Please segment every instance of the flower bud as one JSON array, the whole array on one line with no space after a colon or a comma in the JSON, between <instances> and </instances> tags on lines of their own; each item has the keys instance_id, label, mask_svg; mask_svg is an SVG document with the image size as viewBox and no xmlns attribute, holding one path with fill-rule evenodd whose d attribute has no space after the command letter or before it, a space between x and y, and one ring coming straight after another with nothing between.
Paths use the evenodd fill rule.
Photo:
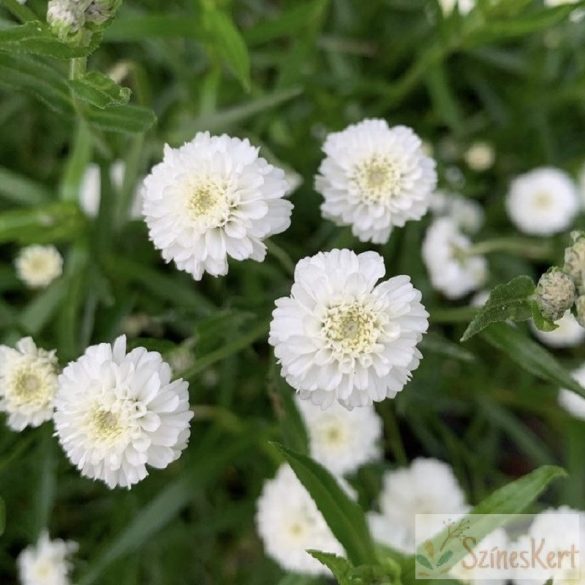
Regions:
<instances>
[{"instance_id":1,"label":"flower bud","mask_svg":"<svg viewBox=\"0 0 585 585\"><path fill-rule=\"evenodd\" d=\"M76 39L85 24L84 9L83 5L74 1L62 0L50 0L48 5L47 16L47 21L53 33L61 40L66 42L70 42Z\"/></svg>"},{"instance_id":2,"label":"flower bud","mask_svg":"<svg viewBox=\"0 0 585 585\"><path fill-rule=\"evenodd\" d=\"M576 316L577 321L581 326L585 328L585 295L580 295L575 302Z\"/></svg>"},{"instance_id":3,"label":"flower bud","mask_svg":"<svg viewBox=\"0 0 585 585\"><path fill-rule=\"evenodd\" d=\"M103 24L112 18L119 7L121 3L121 0L93 0L88 7L85 14L87 22L99 25Z\"/></svg>"},{"instance_id":4,"label":"flower bud","mask_svg":"<svg viewBox=\"0 0 585 585\"><path fill-rule=\"evenodd\" d=\"M575 231L571 233L573 244L565 249L564 264L563 271L571 276L579 292L585 293L585 232Z\"/></svg>"},{"instance_id":5,"label":"flower bud","mask_svg":"<svg viewBox=\"0 0 585 585\"><path fill-rule=\"evenodd\" d=\"M536 302L543 316L552 321L556 321L562 317L567 310L571 308L575 299L575 285L571 277L556 267L552 267L540 277L539 281L536 288Z\"/></svg>"}]
</instances>

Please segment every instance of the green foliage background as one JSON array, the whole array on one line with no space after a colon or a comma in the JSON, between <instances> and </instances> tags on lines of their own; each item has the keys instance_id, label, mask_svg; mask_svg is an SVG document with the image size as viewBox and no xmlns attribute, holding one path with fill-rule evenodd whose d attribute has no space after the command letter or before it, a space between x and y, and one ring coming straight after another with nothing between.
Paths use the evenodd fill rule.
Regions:
<instances>
[{"instance_id":1,"label":"green foliage background","mask_svg":"<svg viewBox=\"0 0 585 585\"><path fill-rule=\"evenodd\" d=\"M132 342L169 354L184 341L196 360L185 370L195 411L190 448L170 469L155 472L131 491L115 490L79 477L60 451L49 424L17 434L0 425L0 494L5 501L7 521L0 552L0 582L15 582L14 557L48 525L52 534L80 542L75 582L124 585L231 583L246 585L309 583L308 579L287 577L264 555L254 527L255 502L264 480L273 475L283 456L268 442L274 439L302 452L307 443L265 339L274 299L289 292L292 267L299 258L333 246L366 250L347 230L322 220L312 183L325 134L368 116L410 125L434 147L442 184L484 203L488 220L479 240L518 236L504 213L503 200L510 178L535 166L551 164L576 172L585 160L585 26L569 20L570 7L546 8L537 0L479 0L472 14L443 16L435 0L127 0L87 62L89 72L118 72L133 96L96 78L69 84L71 50L32 28L15 35L14 24L35 17L44 20L46 1L32 0L22 9L12 0L1 0L0 17L0 339L8 344L29 333L43 347L56 349L63 364L79 355L88 344L112 339L123 331L129 315L147 316ZM408 387L394 400L377 405L385 423L385 463L366 466L353 481L366 508L376 499L383 470L425 454L451 463L474 504L494 489L542 464L561 464L570 476L547 493L548 502L585 508L585 424L571 419L557 407L555 378L518 368L518 343L502 354L492 338L479 336L461 346L458 341L473 315L466 302L449 303L432 290L419 253L428 219L395 231L388 245L372 247L384 255L389 274L410 274L431 313L431 332L423 343L424 360ZM231 262L229 276L198 283L164 263L148 241L143 223L128 221L126 211L137 182L161 156L163 144L179 145L200 130L250 137L266 157L299 171L305 182L293 196L293 227L273 240L266 263ZM30 292L16 279L12 261L22 243L55 242L66 258L65 275L43 292ZM534 276L560 259L566 236L490 255L490 286L523 274ZM96 221L89 221L76 209L80 178L90 159L102 166L102 204ZM489 141L496 149L496 165L481 175L467 168L462 155L475 140ZM117 158L127 162L126 181L119 192L109 183L107 169ZM585 352L579 348L556 353L568 369L583 363Z\"/></svg>"}]
</instances>

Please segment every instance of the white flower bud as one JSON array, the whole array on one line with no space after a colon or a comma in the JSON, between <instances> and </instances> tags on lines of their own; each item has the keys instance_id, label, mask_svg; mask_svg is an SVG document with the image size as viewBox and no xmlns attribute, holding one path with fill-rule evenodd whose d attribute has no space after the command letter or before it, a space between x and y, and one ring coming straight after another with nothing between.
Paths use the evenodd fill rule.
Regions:
<instances>
[{"instance_id":1,"label":"white flower bud","mask_svg":"<svg viewBox=\"0 0 585 585\"><path fill-rule=\"evenodd\" d=\"M555 321L561 318L567 310L571 308L575 299L575 286L572 278L557 267L552 267L540 277L536 290L536 300L539 308L544 317L552 321Z\"/></svg>"},{"instance_id":2,"label":"white flower bud","mask_svg":"<svg viewBox=\"0 0 585 585\"><path fill-rule=\"evenodd\" d=\"M584 294L585 290L585 233L577 231L571 233L573 244L565 249L564 264L563 271L569 275L573 280L579 292Z\"/></svg>"},{"instance_id":3,"label":"white flower bud","mask_svg":"<svg viewBox=\"0 0 585 585\"><path fill-rule=\"evenodd\" d=\"M93 0L88 7L85 14L87 22L99 25L103 24L112 18L119 7L121 3L121 0Z\"/></svg>"},{"instance_id":4,"label":"white flower bud","mask_svg":"<svg viewBox=\"0 0 585 585\"><path fill-rule=\"evenodd\" d=\"M577 321L581 327L585 327L585 295L580 295L575 302L576 316Z\"/></svg>"},{"instance_id":5,"label":"white flower bud","mask_svg":"<svg viewBox=\"0 0 585 585\"><path fill-rule=\"evenodd\" d=\"M48 5L47 16L47 21L53 33L62 41L70 41L75 39L82 29L85 23L84 10L85 6L80 3L67 0L50 0Z\"/></svg>"},{"instance_id":6,"label":"white flower bud","mask_svg":"<svg viewBox=\"0 0 585 585\"><path fill-rule=\"evenodd\" d=\"M464 156L465 161L471 170L479 172L485 171L493 166L495 159L495 152L492 146L485 142L475 142L469 147Z\"/></svg>"}]
</instances>

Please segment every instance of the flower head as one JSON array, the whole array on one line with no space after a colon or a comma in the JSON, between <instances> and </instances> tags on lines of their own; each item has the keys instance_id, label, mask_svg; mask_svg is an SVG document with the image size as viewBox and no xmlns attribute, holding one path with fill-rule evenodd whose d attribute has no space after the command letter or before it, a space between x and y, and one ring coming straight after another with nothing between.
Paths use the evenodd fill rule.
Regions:
<instances>
[{"instance_id":1,"label":"flower head","mask_svg":"<svg viewBox=\"0 0 585 585\"><path fill-rule=\"evenodd\" d=\"M417 458L413 461L410 467L387 472L384 478L383 486L379 501L381 515L370 515L370 522L375 538L399 549L404 552L413 553L416 545L414 530L416 515L451 514L462 514L466 512L467 506L464 494L450 466L436 459ZM423 537L430 538L444 526L435 524L429 515L427 527L425 518L419 519L420 523L417 527L424 532Z\"/></svg>"},{"instance_id":2,"label":"flower head","mask_svg":"<svg viewBox=\"0 0 585 585\"><path fill-rule=\"evenodd\" d=\"M353 234L363 242L386 243L394 226L402 227L409 220L418 220L428 211L431 194L436 185L435 161L424 154L420 138L409 128L403 126L389 127L384 120L370 119L351 125L343 131L330 134L322 147L327 157L322 161L316 181L316 189L325 197L321 208L323 215L341 225L351 225Z\"/></svg>"},{"instance_id":3,"label":"flower head","mask_svg":"<svg viewBox=\"0 0 585 585\"><path fill-rule=\"evenodd\" d=\"M539 330L531 324L532 331L537 338L546 345L556 348L571 347L578 345L585 340L585 328L581 327L569 309L559 320L555 321L557 328L552 331L543 331Z\"/></svg>"},{"instance_id":4,"label":"flower head","mask_svg":"<svg viewBox=\"0 0 585 585\"><path fill-rule=\"evenodd\" d=\"M22 585L70 585L69 574L71 570L71 564L69 558L77 549L77 544L71 541L55 540L50 540L48 535L45 531L40 537L36 545L30 546L21 552L17 560L19 577Z\"/></svg>"},{"instance_id":5,"label":"flower head","mask_svg":"<svg viewBox=\"0 0 585 585\"><path fill-rule=\"evenodd\" d=\"M51 245L44 246L40 245L32 245L22 249L19 253L15 261L16 272L20 280L24 282L30 288L42 288L47 286L62 274L63 261L62 257L56 248Z\"/></svg>"},{"instance_id":6,"label":"flower head","mask_svg":"<svg viewBox=\"0 0 585 585\"><path fill-rule=\"evenodd\" d=\"M143 183L143 212L151 239L167 262L173 260L179 269L189 272L198 281L205 271L214 276L225 275L228 270L228 256L237 260L251 259L262 262L267 251L263 239L288 229L293 204L283 198L289 188L283 171L271 165L258 155L258 150L250 145L249 141L227 136L212 136L206 132L196 134L194 140L177 149L166 146L163 161L154 167Z\"/></svg>"},{"instance_id":7,"label":"flower head","mask_svg":"<svg viewBox=\"0 0 585 585\"><path fill-rule=\"evenodd\" d=\"M308 433L311 456L335 474L340 475L354 472L362 465L380 456L381 452L379 444L382 434L382 422L372 406L368 406L350 411L335 403L325 410L309 401L297 399L297 403L305 424Z\"/></svg>"},{"instance_id":8,"label":"flower head","mask_svg":"<svg viewBox=\"0 0 585 585\"><path fill-rule=\"evenodd\" d=\"M192 417L188 402L188 384L182 379L171 381L171 370L158 353L138 347L126 354L126 336L120 336L113 345L104 343L89 347L77 361L70 363L59 377L59 389L55 401L56 411L54 417L58 438L71 462L79 468L83 476L104 481L111 488L116 486L129 487L147 477L146 465L162 469L178 458L187 444L190 432L189 422Z\"/></svg>"},{"instance_id":9,"label":"flower head","mask_svg":"<svg viewBox=\"0 0 585 585\"><path fill-rule=\"evenodd\" d=\"M469 233L475 233L479 231L484 223L485 215L482 207L478 202L460 195L441 190L438 190L433 193L431 200L431 209L434 215L440 217L446 217L450 219L463 231Z\"/></svg>"},{"instance_id":10,"label":"flower head","mask_svg":"<svg viewBox=\"0 0 585 585\"><path fill-rule=\"evenodd\" d=\"M36 346L32 338L28 337L20 340L14 349L6 346L0 346L0 411L8 413L8 426L15 431L20 431L28 426L35 427L52 418L54 399L57 389L57 359L54 351L46 351Z\"/></svg>"},{"instance_id":11,"label":"flower head","mask_svg":"<svg viewBox=\"0 0 585 585\"><path fill-rule=\"evenodd\" d=\"M342 547L334 537L314 502L288 465L282 465L273 479L266 481L257 503L256 523L258 532L263 542L267 554L286 570L305 574L320 575L328 575L329 571L321 564L307 553L307 548L340 555L344 554Z\"/></svg>"},{"instance_id":12,"label":"flower head","mask_svg":"<svg viewBox=\"0 0 585 585\"><path fill-rule=\"evenodd\" d=\"M358 255L349 250L333 250L302 259L295 268L295 278L290 297L277 299L270 330L269 342L275 347L275 354L282 367L282 374L300 396L326 408L336 400L346 407L363 406L394 396L402 389L419 363L421 355L416 347L428 325L428 314L421 303L421 293L413 287L408 276L397 276L376 285L385 273L383 258L375 252L366 252Z\"/></svg>"},{"instance_id":13,"label":"flower head","mask_svg":"<svg viewBox=\"0 0 585 585\"><path fill-rule=\"evenodd\" d=\"M536 289L536 301L539 308L544 317L552 321L559 320L573 305L575 298L575 286L571 277L556 267L552 267L540 276Z\"/></svg>"},{"instance_id":14,"label":"flower head","mask_svg":"<svg viewBox=\"0 0 585 585\"><path fill-rule=\"evenodd\" d=\"M432 285L450 299L458 299L482 287L487 277L487 263L484 257L471 253L471 241L459 229L454 221L447 216L434 221L428 229L423 243L422 256L430 276Z\"/></svg>"},{"instance_id":15,"label":"flower head","mask_svg":"<svg viewBox=\"0 0 585 585\"><path fill-rule=\"evenodd\" d=\"M465 161L472 171L482 172L487 170L493 166L495 159L495 152L493 147L489 144L485 142L474 142L469 148L464 155Z\"/></svg>"},{"instance_id":16,"label":"flower head","mask_svg":"<svg viewBox=\"0 0 585 585\"><path fill-rule=\"evenodd\" d=\"M529 172L518 177L512 182L506 201L507 210L511 220L522 232L535 235L549 235L561 232L570 226L580 207L580 201L576 186L572 179L562 170L550 167L542 167Z\"/></svg>"}]
</instances>

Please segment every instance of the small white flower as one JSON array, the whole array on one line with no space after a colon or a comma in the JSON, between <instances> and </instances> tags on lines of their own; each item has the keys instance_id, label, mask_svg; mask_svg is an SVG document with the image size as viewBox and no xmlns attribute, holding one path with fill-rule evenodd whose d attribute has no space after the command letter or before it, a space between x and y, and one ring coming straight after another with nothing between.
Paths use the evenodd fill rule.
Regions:
<instances>
[{"instance_id":1,"label":"small white flower","mask_svg":"<svg viewBox=\"0 0 585 585\"><path fill-rule=\"evenodd\" d=\"M56 539L51 541L45 531L40 537L36 545L28 547L20 553L17 561L19 578L22 585L70 585L69 575L72 568L69 558L78 548L77 543Z\"/></svg>"},{"instance_id":2,"label":"small white flower","mask_svg":"<svg viewBox=\"0 0 585 585\"><path fill-rule=\"evenodd\" d=\"M376 285L385 273L383 258L375 252L355 253L347 249L324 252L300 260L296 266L291 296L277 299L270 330L269 343L275 347L275 354L282 367L282 375L301 397L325 408L337 400L345 407L363 406L395 396L405 385L422 357L417 347L428 325L428 314L421 302L421 293L413 287L408 276L397 276Z\"/></svg>"},{"instance_id":3,"label":"small white flower","mask_svg":"<svg viewBox=\"0 0 585 585\"><path fill-rule=\"evenodd\" d=\"M561 232L569 228L581 205L576 185L569 175L562 170L550 167L542 167L521 175L512 181L506 201L506 205L509 217L519 230L525 233L535 235L549 235Z\"/></svg>"},{"instance_id":4,"label":"small white flower","mask_svg":"<svg viewBox=\"0 0 585 585\"><path fill-rule=\"evenodd\" d=\"M459 228L468 233L475 233L479 231L484 223L485 215L482 207L479 203L475 201L460 195L441 190L437 190L432 196L431 201L431 209L434 215L441 217L444 216L450 218Z\"/></svg>"},{"instance_id":5,"label":"small white flower","mask_svg":"<svg viewBox=\"0 0 585 585\"><path fill-rule=\"evenodd\" d=\"M351 225L353 234L363 242L386 243L394 226L402 227L408 220L419 220L428 210L431 194L435 188L437 179L434 160L424 154L420 138L409 128L404 126L389 127L383 119L368 119L328 136L322 148L327 157L321 163L315 185L324 198L321 208L324 217L342 225Z\"/></svg>"},{"instance_id":6,"label":"small white flower","mask_svg":"<svg viewBox=\"0 0 585 585\"><path fill-rule=\"evenodd\" d=\"M585 421L585 398L570 390L566 389L561 389L558 396L559 404L570 414L574 417ZM584 364L572 372L572 376L579 383L585 387L585 364Z\"/></svg>"},{"instance_id":7,"label":"small white flower","mask_svg":"<svg viewBox=\"0 0 585 585\"><path fill-rule=\"evenodd\" d=\"M50 245L32 245L21 249L15 261L15 266L18 277L23 282L30 288L42 288L47 286L62 274L63 262L62 256L54 246Z\"/></svg>"},{"instance_id":8,"label":"small white flower","mask_svg":"<svg viewBox=\"0 0 585 585\"><path fill-rule=\"evenodd\" d=\"M444 14L450 14L455 8L457 6L460 13L465 14L469 13L475 6L475 0L439 0L440 5L442 10Z\"/></svg>"},{"instance_id":9,"label":"small white flower","mask_svg":"<svg viewBox=\"0 0 585 585\"><path fill-rule=\"evenodd\" d=\"M0 411L8 413L8 426L15 431L21 431L27 426L35 427L52 418L54 399L57 389L57 359L54 351L46 351L36 346L31 337L21 338L14 349L5 345L0 346Z\"/></svg>"},{"instance_id":10,"label":"small white flower","mask_svg":"<svg viewBox=\"0 0 585 585\"><path fill-rule=\"evenodd\" d=\"M151 239L167 262L173 260L179 269L189 272L195 280L200 280L205 271L214 276L226 275L228 269L228 256L237 260L251 259L262 262L266 254L265 239L286 230L290 224L292 204L283 198L289 188L283 171L269 164L248 141L226 136L211 136L207 131L196 135L194 140L177 149L166 146L163 162L155 166L144 182L143 195L143 212Z\"/></svg>"},{"instance_id":11,"label":"small white flower","mask_svg":"<svg viewBox=\"0 0 585 585\"><path fill-rule=\"evenodd\" d=\"M467 510L465 496L450 466L436 459L417 458L409 467L388 472L384 476L383 487L379 499L381 514L374 514L369 516L370 525L375 538L406 553L413 553L417 544L415 537L415 518L417 514L430 516L418 519L416 536L420 540L432 537L443 528L442 519L437 517L436 521L429 515L450 514L464 514Z\"/></svg>"},{"instance_id":12,"label":"small white flower","mask_svg":"<svg viewBox=\"0 0 585 585\"><path fill-rule=\"evenodd\" d=\"M531 327L534 334L541 342L551 347L556 348L573 347L582 343L585 339L585 328L581 327L574 316L571 311L567 311L561 319L555 322L557 329L547 332L538 330L531 322Z\"/></svg>"},{"instance_id":13,"label":"small white flower","mask_svg":"<svg viewBox=\"0 0 585 585\"><path fill-rule=\"evenodd\" d=\"M381 452L379 442L382 435L382 423L372 405L350 411L335 403L325 410L306 400L297 399L297 403L305 424L309 438L310 452L312 457L336 475L348 474L355 471L364 464L380 456Z\"/></svg>"},{"instance_id":14,"label":"small white flower","mask_svg":"<svg viewBox=\"0 0 585 585\"><path fill-rule=\"evenodd\" d=\"M84 476L104 481L111 489L117 486L129 487L148 476L146 465L162 469L180 457L182 450L186 447L190 433L189 422L193 415L189 409L188 383L181 379L171 381L171 370L158 353L139 347L126 354L126 336L120 336L113 345L103 343L89 347L77 361L70 363L59 377L59 387L55 402L56 411L54 417L57 436L71 462L78 467Z\"/></svg>"},{"instance_id":15,"label":"small white flower","mask_svg":"<svg viewBox=\"0 0 585 585\"><path fill-rule=\"evenodd\" d=\"M279 469L275 477L265 482L261 495L257 502L256 525L267 554L275 560L283 569L304 574L321 575L331 574L322 564L307 553L307 548L344 556L344 551L331 532L316 505L288 465L283 465Z\"/></svg>"},{"instance_id":16,"label":"small white flower","mask_svg":"<svg viewBox=\"0 0 585 585\"><path fill-rule=\"evenodd\" d=\"M447 216L434 221L428 229L423 244L422 255L431 280L432 285L449 299L458 299L483 286L487 277L487 260L482 256L470 254L472 243L459 229L453 220Z\"/></svg>"},{"instance_id":17,"label":"small white flower","mask_svg":"<svg viewBox=\"0 0 585 585\"><path fill-rule=\"evenodd\" d=\"M475 142L469 147L464 156L465 161L470 169L474 171L481 172L488 170L493 166L495 159L495 152L493 147L489 144L485 142Z\"/></svg>"}]
</instances>

